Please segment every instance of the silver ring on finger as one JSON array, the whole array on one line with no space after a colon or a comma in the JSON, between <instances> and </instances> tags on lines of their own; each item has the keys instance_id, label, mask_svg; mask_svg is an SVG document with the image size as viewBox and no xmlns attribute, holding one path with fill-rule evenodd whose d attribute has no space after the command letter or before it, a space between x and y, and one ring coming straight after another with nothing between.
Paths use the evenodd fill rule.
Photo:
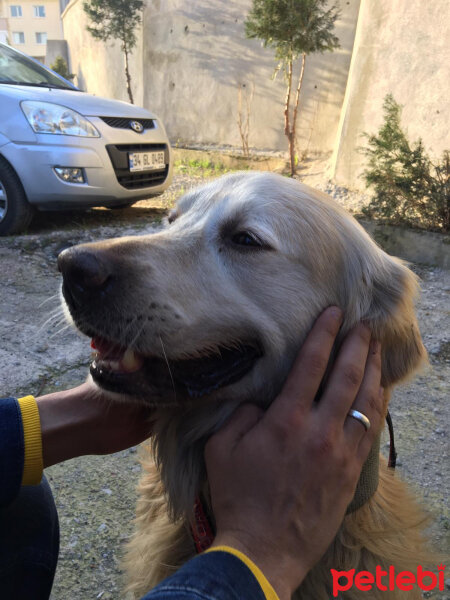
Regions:
<instances>
[{"instance_id":1,"label":"silver ring on finger","mask_svg":"<svg viewBox=\"0 0 450 600\"><path fill-rule=\"evenodd\" d=\"M350 409L348 413L348 416L353 418L360 422L364 427L366 432L370 429L371 424L370 421L367 416L366 416L362 413L356 410L352 409Z\"/></svg>"}]
</instances>

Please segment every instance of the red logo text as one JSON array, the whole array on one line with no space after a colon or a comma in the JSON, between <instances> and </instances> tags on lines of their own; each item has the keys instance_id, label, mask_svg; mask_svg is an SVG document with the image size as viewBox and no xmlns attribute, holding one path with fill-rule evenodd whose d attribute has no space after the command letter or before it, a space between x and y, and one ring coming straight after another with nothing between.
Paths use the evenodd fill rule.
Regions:
<instances>
[{"instance_id":1,"label":"red logo text","mask_svg":"<svg viewBox=\"0 0 450 600\"><path fill-rule=\"evenodd\" d=\"M404 591L408 591L412 590L415 583L422 591L430 591L434 589L444 590L444 579L445 565L442 564L437 567L438 573L424 569L419 565L416 572L406 571L400 571L396 574L394 566L390 566L387 571L377 564L375 574L368 571L361 571L357 573L354 568L348 571L339 571L331 568L333 588L333 597L337 597L339 592L349 590L354 586L359 590L364 591L368 591L372 590L373 586L382 591L392 591L396 589Z\"/></svg>"}]
</instances>

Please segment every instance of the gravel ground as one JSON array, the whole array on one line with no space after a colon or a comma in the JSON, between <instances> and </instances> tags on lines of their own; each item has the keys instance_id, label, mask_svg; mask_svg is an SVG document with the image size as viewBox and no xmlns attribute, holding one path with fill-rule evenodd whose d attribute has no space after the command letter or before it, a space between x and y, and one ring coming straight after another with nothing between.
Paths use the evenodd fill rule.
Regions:
<instances>
[{"instance_id":1,"label":"gravel ground","mask_svg":"<svg viewBox=\"0 0 450 600\"><path fill-rule=\"evenodd\" d=\"M89 341L65 326L60 309L59 290L60 280L55 261L58 252L71 245L84 241L121 235L150 232L156 228L176 195L202 180L202 175L176 175L171 190L156 200L138 202L134 207L121 211L92 210L86 213L43 213L36 219L27 235L0 239L1 267L0 360L2 365L1 390L4 395L42 394L81 382L86 375L90 357ZM80 600L103 599L122 600L120 565L121 549L131 530L135 501L135 488L140 471L136 448L107 457L85 457L49 468L47 474L53 488L61 522L61 550L52 599L59 600L75 597ZM412 382L397 388L391 404L399 456L399 472L417 488L433 518L432 535L439 549L448 551L450 520L447 501L449 497L448 440L449 430L448 386L450 367L450 316L449 309L450 271L412 266L422 279L422 294L418 307L421 330L431 361L431 367ZM325 181L310 170L301 178L329 192L340 202L352 210L357 210L366 198ZM427 597L450 600L450 592L431 592Z\"/></svg>"}]
</instances>

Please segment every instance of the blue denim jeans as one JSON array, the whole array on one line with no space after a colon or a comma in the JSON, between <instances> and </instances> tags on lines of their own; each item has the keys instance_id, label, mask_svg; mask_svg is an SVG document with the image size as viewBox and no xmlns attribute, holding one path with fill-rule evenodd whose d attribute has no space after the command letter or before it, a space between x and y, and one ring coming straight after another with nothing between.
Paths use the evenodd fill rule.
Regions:
<instances>
[{"instance_id":1,"label":"blue denim jeans","mask_svg":"<svg viewBox=\"0 0 450 600\"><path fill-rule=\"evenodd\" d=\"M24 486L15 500L5 508L0 508L0 600L49 600L57 563L59 547L59 526L56 508L49 484L44 476L40 486ZM143 600L265 600L265 596L256 580L244 563L234 556L224 552L214 552L209 554L203 554L192 560L146 595Z\"/></svg>"},{"instance_id":2,"label":"blue denim jeans","mask_svg":"<svg viewBox=\"0 0 450 600\"><path fill-rule=\"evenodd\" d=\"M23 486L14 501L5 508L0 508L0 599L5 600L48 600L50 594L55 573L59 549L59 523L55 504L49 484L44 476L40 486Z\"/></svg>"}]
</instances>

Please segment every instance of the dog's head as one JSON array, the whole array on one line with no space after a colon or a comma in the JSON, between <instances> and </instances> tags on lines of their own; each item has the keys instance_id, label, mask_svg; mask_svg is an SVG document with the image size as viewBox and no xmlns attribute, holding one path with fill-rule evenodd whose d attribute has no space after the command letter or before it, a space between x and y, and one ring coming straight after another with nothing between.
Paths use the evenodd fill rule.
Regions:
<instances>
[{"instance_id":1,"label":"dog's head","mask_svg":"<svg viewBox=\"0 0 450 600\"><path fill-rule=\"evenodd\" d=\"M333 303L346 311L340 338L362 318L370 325L383 350L382 383L386 388L413 372L426 356L417 326L413 305L417 287L416 277L402 262L387 255L375 244L356 221L326 196L290 179L268 173L231 174L186 194L171 213L167 227L158 233L78 246L63 253L58 260L64 277L63 294L76 327L93 338L99 354L91 369L94 380L105 389L141 399L161 408L160 455L176 454L182 463L189 448L200 444L240 402L250 401L268 404L278 392L299 349L319 312Z\"/></svg>"}]
</instances>

